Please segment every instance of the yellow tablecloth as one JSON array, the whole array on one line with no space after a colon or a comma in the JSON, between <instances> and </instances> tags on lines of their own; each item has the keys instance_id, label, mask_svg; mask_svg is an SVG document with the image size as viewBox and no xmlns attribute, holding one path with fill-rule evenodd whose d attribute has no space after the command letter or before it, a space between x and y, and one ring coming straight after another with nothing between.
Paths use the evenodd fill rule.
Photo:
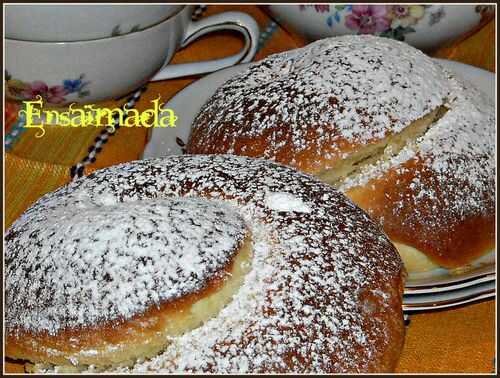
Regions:
<instances>
[{"instance_id":1,"label":"yellow tablecloth","mask_svg":"<svg viewBox=\"0 0 500 378\"><path fill-rule=\"evenodd\" d=\"M495 334L495 299L451 309L413 315L407 331L406 343L397 372L492 372L494 368ZM23 130L11 144L5 155L5 223L7 227L32 203L42 195L70 181L70 168L84 159L95 138L100 134L100 128L68 128L47 127L44 138L34 138L35 130ZM492 71L495 71L495 23L491 21L481 28L436 52L433 56L460 61ZM147 130L142 128L120 128L96 156L96 161L86 166L85 173L111 165L140 158L147 139ZM220 57L236 51L243 45L240 39L230 33L219 33L205 37L176 54L172 63L178 63ZM147 89L135 107L140 111L151 105L150 101L161 95L161 102L166 102L176 93L199 77L191 77L148 84ZM270 54L291 49L305 44L300 38L278 27L263 44L256 57L256 61ZM209 6L207 15L227 10L239 10L252 14L264 31L269 25L271 18L258 6ZM20 371L20 365L7 363L8 371ZM117 105L111 101L108 106Z\"/></svg>"}]
</instances>

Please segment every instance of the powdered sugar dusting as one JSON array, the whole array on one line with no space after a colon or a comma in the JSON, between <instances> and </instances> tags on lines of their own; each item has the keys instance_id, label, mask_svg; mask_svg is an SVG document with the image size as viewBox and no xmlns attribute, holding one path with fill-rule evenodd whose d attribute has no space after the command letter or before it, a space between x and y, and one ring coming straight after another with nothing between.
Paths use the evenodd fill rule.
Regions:
<instances>
[{"instance_id":1,"label":"powdered sugar dusting","mask_svg":"<svg viewBox=\"0 0 500 378\"><path fill-rule=\"evenodd\" d=\"M45 208L43 212L32 212L20 218L9 231L6 238L7 303L9 307L5 321L9 328L21 327L33 331L48 331L52 335L61 329L89 325L108 320L127 319L151 306L170 301L199 290L229 262L247 232L242 218L224 204L196 199L161 199L123 203L116 202L116 197L105 196L107 206L72 209L71 203ZM96 195L100 200L104 196Z\"/></svg>"},{"instance_id":2,"label":"powdered sugar dusting","mask_svg":"<svg viewBox=\"0 0 500 378\"><path fill-rule=\"evenodd\" d=\"M229 151L237 155L259 156L285 163L296 159L302 164L301 155L306 152L316 156L331 157L332 161L340 157L348 145L362 145L401 131L412 122L443 104L449 92L448 83L442 72L441 67L423 53L404 43L383 38L361 35L324 39L292 52L273 55L251 65L222 85L200 111L193 124L193 135L188 144L188 153L225 153ZM317 166L317 161L306 162L310 171L329 168Z\"/></svg>"},{"instance_id":3,"label":"powdered sugar dusting","mask_svg":"<svg viewBox=\"0 0 500 378\"><path fill-rule=\"evenodd\" d=\"M372 369L384 359L396 336L387 330L397 324L402 330L400 280L402 263L395 249L368 216L338 192L327 185L286 167L263 160L231 156L181 156L124 164L96 172L40 199L24 216L32 217L58 207L78 204L88 206L99 204L102 193L112 193L119 206L131 206L138 201L144 203L154 199L184 197L223 199L242 217L252 236L253 252L252 267L240 289L231 302L213 319L196 329L172 340L163 355L118 372L267 372L317 372L366 371ZM271 192L285 197L292 196L315 209L311 212L288 212L272 210L265 205L265 197ZM13 308L10 303L22 300L27 293L20 294L11 291L15 284L11 277L24 271L24 266L8 248L7 309ZM11 239L20 238L21 222L10 230ZM83 274L79 274L80 289L88 289ZM377 316L365 298L376 300ZM12 329L13 316L8 314L7 330ZM81 312L94 311L93 307L81 306ZM22 222L27 227L21 231L29 234L30 225ZM108 309L102 308L103 316L109 315Z\"/></svg>"},{"instance_id":4,"label":"powdered sugar dusting","mask_svg":"<svg viewBox=\"0 0 500 378\"><path fill-rule=\"evenodd\" d=\"M446 73L451 89L449 99L445 105L448 109L445 115L434 124L424 135L408 145L395 156L386 161L381 161L363 168L360 173L346 180L338 189L345 191L357 186L365 185L371 180L383 177L391 170L402 176L408 173L408 166L416 162L422 167L420 171L414 171L415 175L408 187L416 204L415 209L438 206L440 211L426 211L435 216L425 222L437 226L444 221L457 222L473 214L481 214L490 211L488 203L493 203L495 167L495 124L494 105L490 99L472 85L463 82L450 73ZM432 175L434 185L430 186L422 177ZM437 192L446 203L440 204L437 198ZM422 214L415 214L416 218Z\"/></svg>"}]
</instances>

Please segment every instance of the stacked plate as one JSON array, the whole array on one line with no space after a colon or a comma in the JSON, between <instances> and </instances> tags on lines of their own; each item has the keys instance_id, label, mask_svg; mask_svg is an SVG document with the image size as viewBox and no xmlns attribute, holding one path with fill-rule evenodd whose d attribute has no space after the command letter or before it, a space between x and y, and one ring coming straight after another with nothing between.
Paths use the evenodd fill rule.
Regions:
<instances>
[{"instance_id":1,"label":"stacked plate","mask_svg":"<svg viewBox=\"0 0 500 378\"><path fill-rule=\"evenodd\" d=\"M414 274L409 277L404 291L403 308L406 312L415 311L420 311L450 307L495 296L496 292L495 251L491 253L478 260L466 270L459 272L455 272L440 268L427 272Z\"/></svg>"}]
</instances>

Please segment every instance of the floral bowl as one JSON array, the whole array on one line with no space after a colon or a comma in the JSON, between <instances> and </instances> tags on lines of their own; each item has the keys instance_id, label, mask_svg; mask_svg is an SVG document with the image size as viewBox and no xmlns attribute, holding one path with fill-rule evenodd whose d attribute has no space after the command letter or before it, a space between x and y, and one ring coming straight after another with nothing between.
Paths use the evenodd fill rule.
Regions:
<instances>
[{"instance_id":1,"label":"floral bowl","mask_svg":"<svg viewBox=\"0 0 500 378\"><path fill-rule=\"evenodd\" d=\"M486 5L424 5L414 4L398 5L394 4L386 5L357 4L353 5L327 4L303 5L270 5L269 10L278 21L310 41L327 37L351 34L371 34L395 39L406 42L423 50L431 50L437 48L447 41L452 40L469 31L494 15L494 6Z\"/></svg>"},{"instance_id":2,"label":"floral bowl","mask_svg":"<svg viewBox=\"0 0 500 378\"><path fill-rule=\"evenodd\" d=\"M7 4L5 8L5 38L29 41L58 42L89 40L121 35L140 30L158 23L178 13L184 7L180 5L172 5L158 4L154 5L106 4Z\"/></svg>"}]
</instances>

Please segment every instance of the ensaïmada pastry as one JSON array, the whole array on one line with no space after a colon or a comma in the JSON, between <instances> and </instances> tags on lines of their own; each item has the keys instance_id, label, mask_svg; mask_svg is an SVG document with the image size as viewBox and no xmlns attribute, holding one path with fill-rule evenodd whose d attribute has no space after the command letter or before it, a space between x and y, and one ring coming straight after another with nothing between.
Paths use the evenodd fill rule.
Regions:
<instances>
[{"instance_id":1,"label":"ensa\u00efmada pastry","mask_svg":"<svg viewBox=\"0 0 500 378\"><path fill-rule=\"evenodd\" d=\"M252 64L223 84L207 102L196 117L187 147L187 154L232 154L265 158L291 166L315 176L341 190L380 223L401 254L410 273L433 269L438 266L452 269L466 269L468 265L495 248L495 128L494 104L484 94L443 69L439 63L407 44L389 39L365 35L337 37L321 40L299 49L274 55Z\"/></svg>"}]
</instances>

